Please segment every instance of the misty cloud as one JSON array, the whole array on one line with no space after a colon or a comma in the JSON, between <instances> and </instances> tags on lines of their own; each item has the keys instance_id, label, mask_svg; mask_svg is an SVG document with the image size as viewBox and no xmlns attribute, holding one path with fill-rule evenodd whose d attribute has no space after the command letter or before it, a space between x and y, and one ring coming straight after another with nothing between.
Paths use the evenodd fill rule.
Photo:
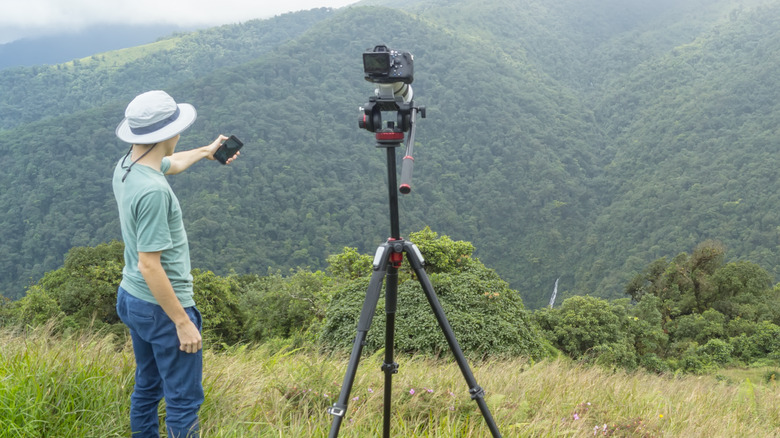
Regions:
<instances>
[{"instance_id":1,"label":"misty cloud","mask_svg":"<svg viewBox=\"0 0 780 438\"><path fill-rule=\"evenodd\" d=\"M210 0L137 0L131 1L101 0L4 0L0 9L0 44L20 39L77 31L90 26L112 24L172 24L183 27L202 26L215 26L261 18L266 18L286 12L311 9L321 7L341 7L353 3L357 0L289 0L282 2L251 2L243 0L221 0L217 2Z\"/></svg>"}]
</instances>

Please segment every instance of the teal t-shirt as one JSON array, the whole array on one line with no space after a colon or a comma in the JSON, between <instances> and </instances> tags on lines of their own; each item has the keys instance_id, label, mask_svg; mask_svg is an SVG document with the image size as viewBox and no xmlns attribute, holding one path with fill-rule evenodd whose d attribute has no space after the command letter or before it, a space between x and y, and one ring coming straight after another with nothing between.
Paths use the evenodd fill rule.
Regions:
<instances>
[{"instance_id":1,"label":"teal t-shirt","mask_svg":"<svg viewBox=\"0 0 780 438\"><path fill-rule=\"evenodd\" d=\"M182 218L180 205L164 174L170 167L170 161L164 157L160 171L135 163L123 183L122 181L127 169L122 167L122 160L118 163L114 171L112 185L119 212L122 236L125 246L124 254L125 262L122 280L120 286L133 296L158 305L138 267L138 252L161 252L161 263L182 306L187 307L194 306L192 279L188 241Z\"/></svg>"}]
</instances>

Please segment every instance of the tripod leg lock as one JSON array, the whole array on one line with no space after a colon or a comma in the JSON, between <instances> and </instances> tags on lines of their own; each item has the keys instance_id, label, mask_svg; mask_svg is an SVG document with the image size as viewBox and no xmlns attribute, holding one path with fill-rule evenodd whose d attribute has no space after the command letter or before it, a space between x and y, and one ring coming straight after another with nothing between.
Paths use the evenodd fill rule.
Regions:
<instances>
[{"instance_id":1,"label":"tripod leg lock","mask_svg":"<svg viewBox=\"0 0 780 438\"><path fill-rule=\"evenodd\" d=\"M469 391L472 400L475 400L479 398L484 398L485 394L485 393L484 389L478 386L475 387L471 388L470 387Z\"/></svg>"},{"instance_id":2,"label":"tripod leg lock","mask_svg":"<svg viewBox=\"0 0 780 438\"><path fill-rule=\"evenodd\" d=\"M346 411L346 407L344 406L339 406L335 403L334 405L328 408L327 411L328 414L338 417L342 417L344 416Z\"/></svg>"},{"instance_id":3,"label":"tripod leg lock","mask_svg":"<svg viewBox=\"0 0 780 438\"><path fill-rule=\"evenodd\" d=\"M383 363L381 370L386 373L393 374L397 374L398 372L399 364L395 362L391 363Z\"/></svg>"}]
</instances>

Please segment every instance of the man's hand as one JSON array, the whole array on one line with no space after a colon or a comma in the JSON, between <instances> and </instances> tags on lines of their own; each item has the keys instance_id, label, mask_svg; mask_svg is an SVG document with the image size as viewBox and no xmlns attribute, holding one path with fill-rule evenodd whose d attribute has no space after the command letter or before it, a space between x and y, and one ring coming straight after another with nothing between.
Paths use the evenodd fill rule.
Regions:
<instances>
[{"instance_id":1,"label":"man's hand","mask_svg":"<svg viewBox=\"0 0 780 438\"><path fill-rule=\"evenodd\" d=\"M219 135L217 139L209 145L204 147L208 152L206 157L210 160L215 160L214 154L218 149L224 141L228 139L228 137L223 135ZM240 150L232 157L228 158L225 164L229 164L233 161L240 155Z\"/></svg>"},{"instance_id":2,"label":"man's hand","mask_svg":"<svg viewBox=\"0 0 780 438\"><path fill-rule=\"evenodd\" d=\"M202 347L202 338L196 326L188 319L186 322L176 325L177 335L180 342L180 350L186 353L197 353Z\"/></svg>"}]
</instances>

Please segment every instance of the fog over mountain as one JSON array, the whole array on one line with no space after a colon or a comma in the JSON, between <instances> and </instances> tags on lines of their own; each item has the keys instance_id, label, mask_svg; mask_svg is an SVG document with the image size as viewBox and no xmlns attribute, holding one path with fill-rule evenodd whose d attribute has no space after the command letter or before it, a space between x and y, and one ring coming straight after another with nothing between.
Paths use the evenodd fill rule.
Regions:
<instances>
[{"instance_id":1,"label":"fog over mountain","mask_svg":"<svg viewBox=\"0 0 780 438\"><path fill-rule=\"evenodd\" d=\"M151 43L161 38L170 36L176 32L192 31L194 28L183 28L172 25L154 25L152 26L97 26L72 33L65 33L41 37L25 38L4 44L0 44L0 69L19 66L52 65L86 57L105 52Z\"/></svg>"}]
</instances>

